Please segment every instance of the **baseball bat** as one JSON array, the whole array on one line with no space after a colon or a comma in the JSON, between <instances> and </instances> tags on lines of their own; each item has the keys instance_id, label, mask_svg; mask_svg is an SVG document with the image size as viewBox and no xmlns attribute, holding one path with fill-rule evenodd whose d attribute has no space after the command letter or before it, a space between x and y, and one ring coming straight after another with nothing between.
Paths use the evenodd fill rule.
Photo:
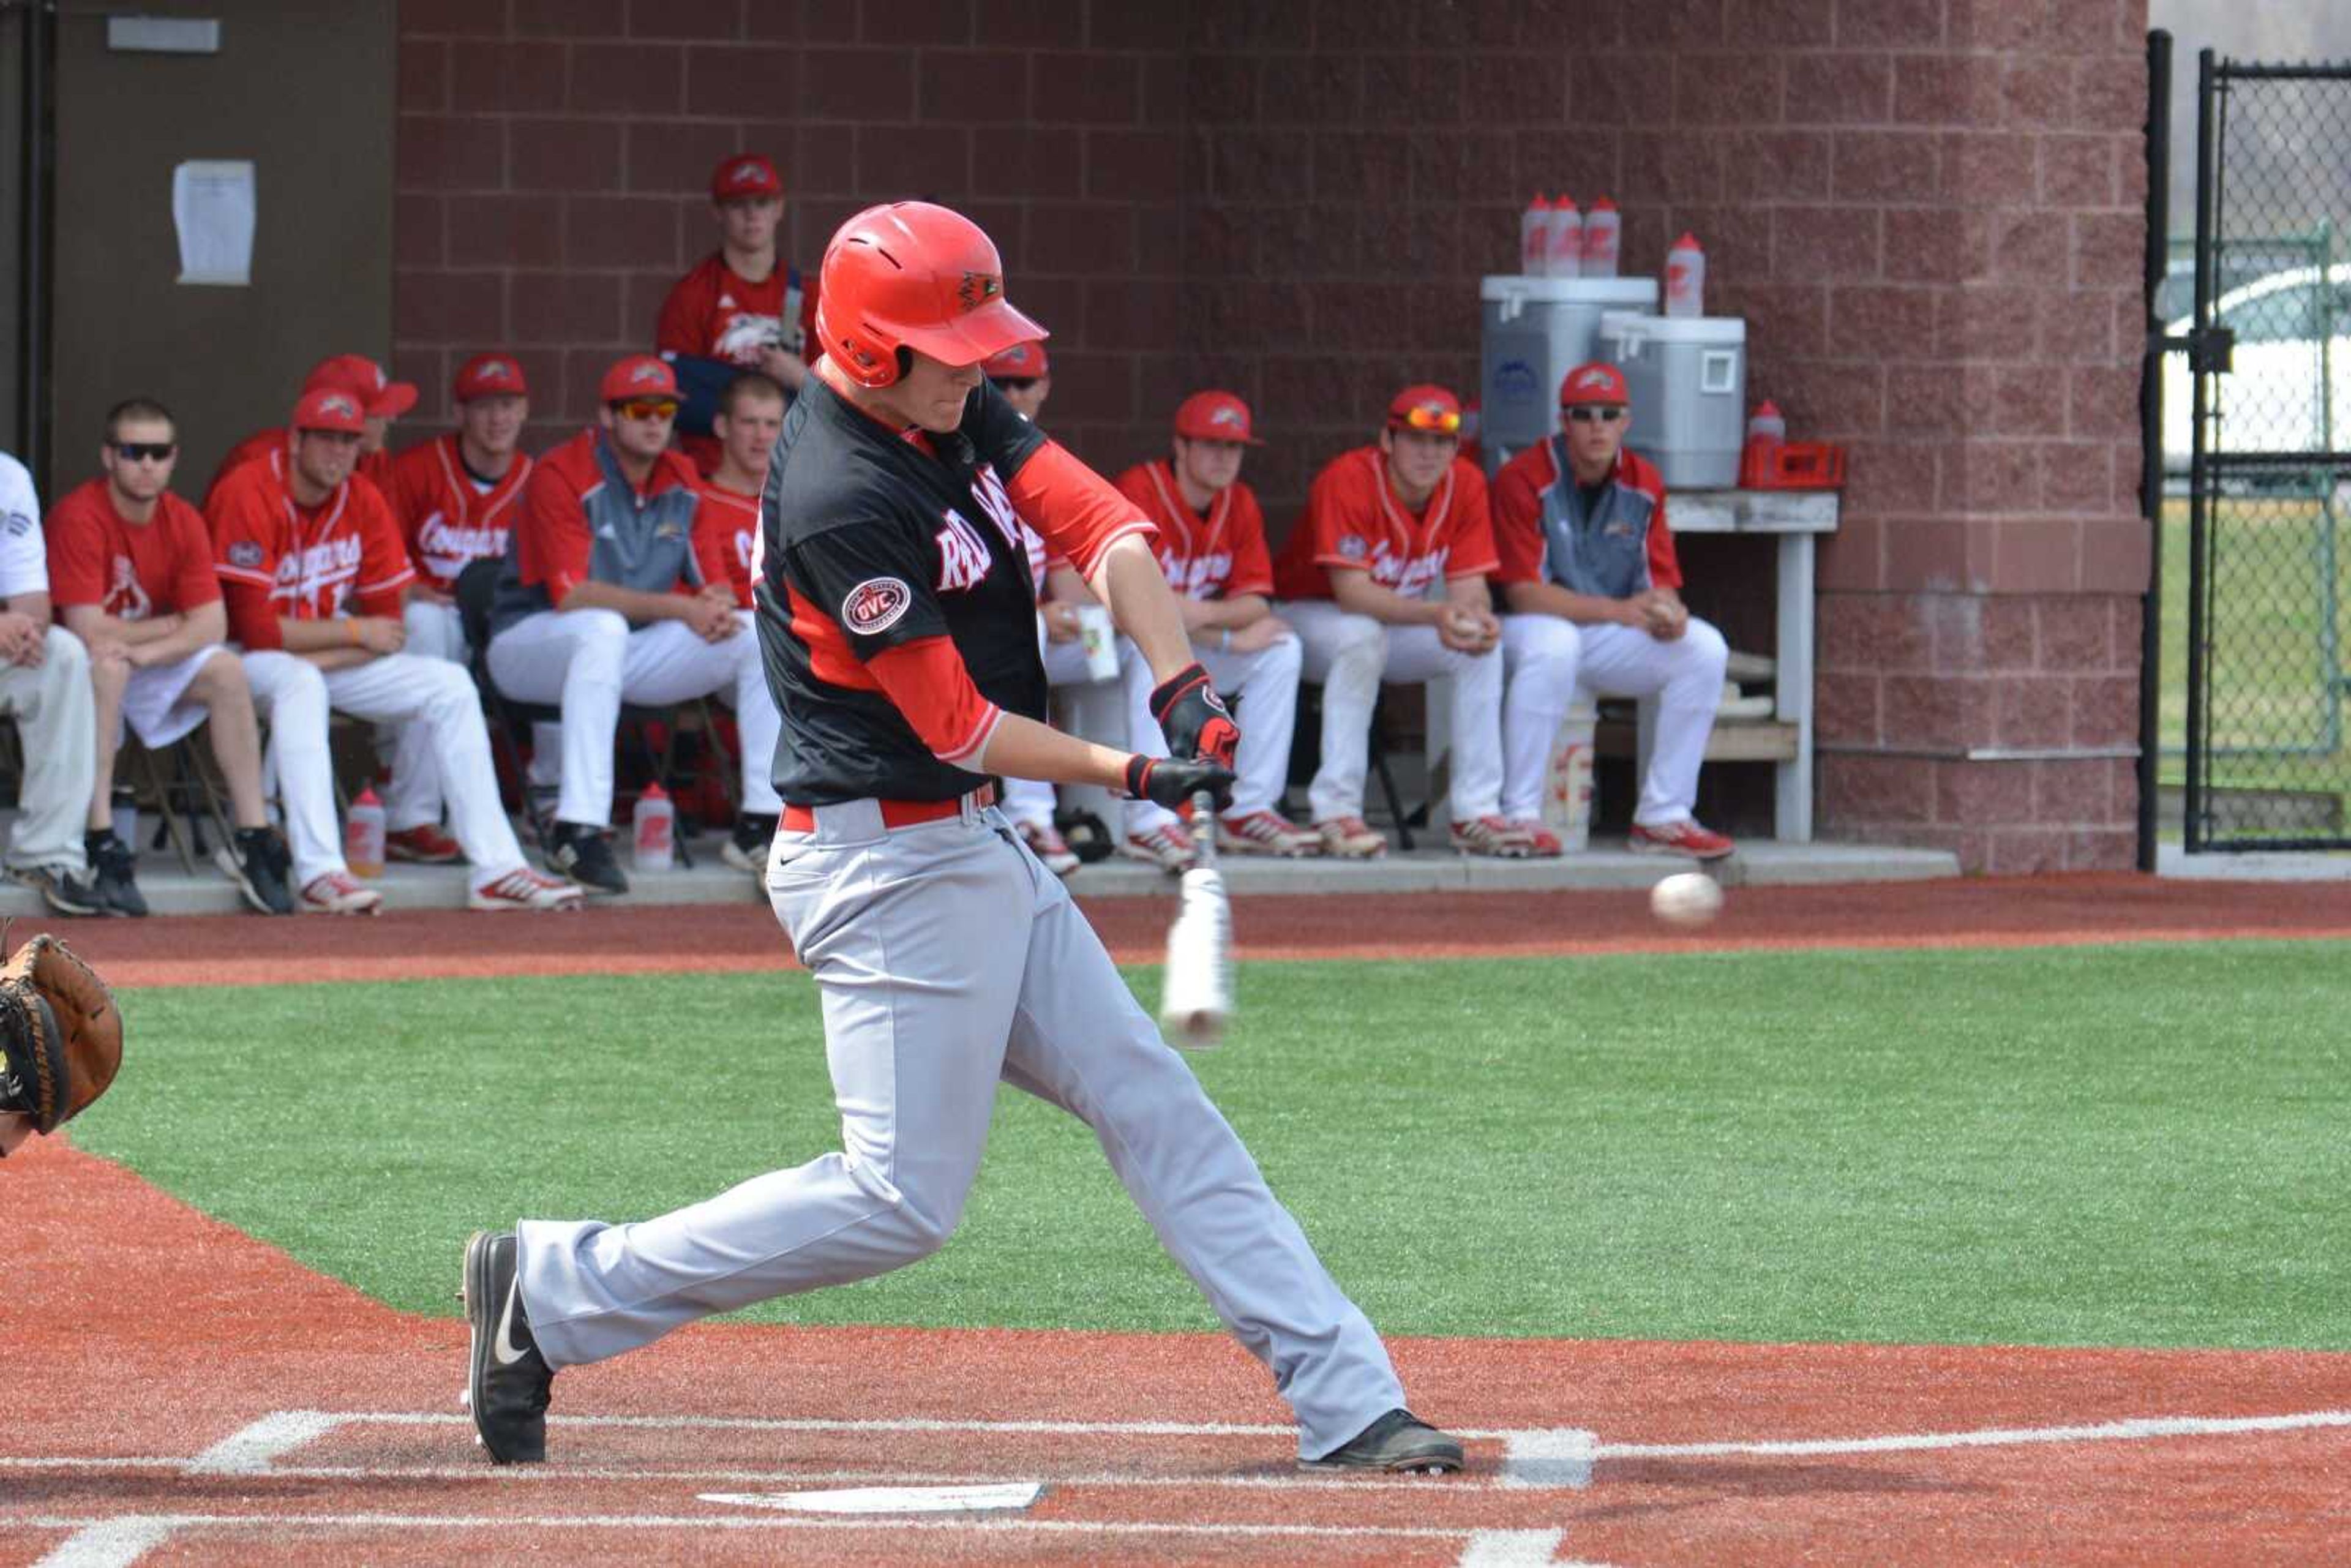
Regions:
<instances>
[{"instance_id":1,"label":"baseball bat","mask_svg":"<svg viewBox=\"0 0 2351 1568\"><path fill-rule=\"evenodd\" d=\"M1228 895L1216 862L1214 804L1205 790L1195 797L1191 830L1196 862L1181 875L1179 911L1169 930L1160 1021L1169 1041L1184 1049L1203 1049L1218 1044L1233 1009L1230 956L1231 924Z\"/></svg>"}]
</instances>

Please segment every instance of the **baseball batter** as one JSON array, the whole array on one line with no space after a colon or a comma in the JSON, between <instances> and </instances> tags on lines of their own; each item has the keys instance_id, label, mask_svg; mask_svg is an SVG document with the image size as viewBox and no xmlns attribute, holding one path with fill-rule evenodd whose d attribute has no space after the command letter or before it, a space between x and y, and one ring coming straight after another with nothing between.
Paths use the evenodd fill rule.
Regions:
<instances>
[{"instance_id":1,"label":"baseball batter","mask_svg":"<svg viewBox=\"0 0 2351 1568\"><path fill-rule=\"evenodd\" d=\"M1413 1418L1378 1334L1336 1286L1178 1055L1163 1042L1059 881L1020 845L983 777L988 771L1103 785L1174 804L1198 790L1228 797L1237 733L1189 652L1142 518L1113 490L982 384L980 360L1043 331L1005 299L997 248L969 220L936 205L908 202L859 213L836 234L822 262L820 368L788 417L766 480L758 575L758 637L783 720L775 776L787 807L768 868L770 902L820 987L844 1149L632 1226L534 1220L469 1242L463 1278L472 1344L468 1395L480 1439L496 1462L541 1459L554 1371L620 1354L705 1314L897 1269L936 1249L955 1229L979 1163L999 1079L1087 1121L1132 1197L1236 1337L1269 1366L1299 1420L1301 1457L1325 1465L1396 1469L1458 1469L1460 1445ZM1072 559L1164 679L1154 698L1176 761L1123 754L1050 730L1015 507Z\"/></svg>"}]
</instances>

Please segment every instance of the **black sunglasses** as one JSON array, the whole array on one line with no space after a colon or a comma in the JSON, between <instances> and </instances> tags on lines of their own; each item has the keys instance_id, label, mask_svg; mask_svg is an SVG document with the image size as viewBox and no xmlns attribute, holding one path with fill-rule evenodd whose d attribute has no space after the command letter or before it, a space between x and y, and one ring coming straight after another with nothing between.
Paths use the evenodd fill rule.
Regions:
<instances>
[{"instance_id":1,"label":"black sunglasses","mask_svg":"<svg viewBox=\"0 0 2351 1568\"><path fill-rule=\"evenodd\" d=\"M1620 406L1580 405L1566 410L1568 418L1578 423L1614 423L1625 417L1625 410Z\"/></svg>"},{"instance_id":2,"label":"black sunglasses","mask_svg":"<svg viewBox=\"0 0 2351 1568\"><path fill-rule=\"evenodd\" d=\"M169 442L156 443L123 442L115 444L115 450L121 460L133 463L144 460L162 462L171 459L176 452L176 444Z\"/></svg>"}]
</instances>

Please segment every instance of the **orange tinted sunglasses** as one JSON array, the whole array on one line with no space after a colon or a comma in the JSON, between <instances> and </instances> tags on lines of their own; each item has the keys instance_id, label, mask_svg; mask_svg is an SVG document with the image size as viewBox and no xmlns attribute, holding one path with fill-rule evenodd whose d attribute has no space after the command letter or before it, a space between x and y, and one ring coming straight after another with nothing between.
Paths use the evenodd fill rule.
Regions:
<instances>
[{"instance_id":1,"label":"orange tinted sunglasses","mask_svg":"<svg viewBox=\"0 0 2351 1568\"><path fill-rule=\"evenodd\" d=\"M680 406L676 402L666 399L636 399L614 404L615 412L631 420L645 421L673 418Z\"/></svg>"},{"instance_id":2,"label":"orange tinted sunglasses","mask_svg":"<svg viewBox=\"0 0 2351 1568\"><path fill-rule=\"evenodd\" d=\"M1461 423L1460 413L1428 404L1415 405L1395 423L1402 426L1420 431L1448 434L1458 434Z\"/></svg>"}]
</instances>

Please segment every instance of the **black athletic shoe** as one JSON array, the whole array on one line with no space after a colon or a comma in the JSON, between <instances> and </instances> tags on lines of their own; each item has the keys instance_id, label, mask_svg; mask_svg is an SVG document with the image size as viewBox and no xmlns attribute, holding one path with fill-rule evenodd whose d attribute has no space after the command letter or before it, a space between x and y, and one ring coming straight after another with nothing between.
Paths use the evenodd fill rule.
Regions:
<instances>
[{"instance_id":1,"label":"black athletic shoe","mask_svg":"<svg viewBox=\"0 0 2351 1568\"><path fill-rule=\"evenodd\" d=\"M553 1373L536 1345L518 1289L518 1246L512 1232L479 1232L471 1236L465 1255L462 1297L469 1327L470 1364L467 1399L479 1442L495 1463L540 1462L545 1458L545 1418Z\"/></svg>"},{"instance_id":2,"label":"black athletic shoe","mask_svg":"<svg viewBox=\"0 0 2351 1568\"><path fill-rule=\"evenodd\" d=\"M290 854L274 831L265 827L235 829L233 843L221 845L214 853L214 863L237 887L241 896L251 908L261 915L289 915L295 912L287 880L290 868Z\"/></svg>"},{"instance_id":3,"label":"black athletic shoe","mask_svg":"<svg viewBox=\"0 0 2351 1568\"><path fill-rule=\"evenodd\" d=\"M1366 1469L1395 1472L1453 1473L1462 1469L1464 1454L1459 1441L1427 1426L1401 1406L1384 1413L1347 1444L1319 1459L1301 1462L1301 1469Z\"/></svg>"},{"instance_id":4,"label":"black athletic shoe","mask_svg":"<svg viewBox=\"0 0 2351 1568\"><path fill-rule=\"evenodd\" d=\"M776 814L747 813L739 815L727 843L721 850L721 859L726 865L758 877L764 877L768 855L777 831L778 818Z\"/></svg>"},{"instance_id":5,"label":"black athletic shoe","mask_svg":"<svg viewBox=\"0 0 2351 1568\"><path fill-rule=\"evenodd\" d=\"M90 916L109 914L109 907L98 889L94 876L85 874L78 877L61 863L34 866L10 866L5 873L12 880L38 891L53 914L70 916Z\"/></svg>"},{"instance_id":6,"label":"black athletic shoe","mask_svg":"<svg viewBox=\"0 0 2351 1568\"><path fill-rule=\"evenodd\" d=\"M109 914L128 917L145 917L150 909L135 883L136 863L133 851L109 830L86 835L86 849L98 893Z\"/></svg>"},{"instance_id":7,"label":"black athletic shoe","mask_svg":"<svg viewBox=\"0 0 2351 1568\"><path fill-rule=\"evenodd\" d=\"M544 857L549 869L580 883L590 894L612 895L627 894L630 883L618 864L605 833L597 828L558 821Z\"/></svg>"}]
</instances>

